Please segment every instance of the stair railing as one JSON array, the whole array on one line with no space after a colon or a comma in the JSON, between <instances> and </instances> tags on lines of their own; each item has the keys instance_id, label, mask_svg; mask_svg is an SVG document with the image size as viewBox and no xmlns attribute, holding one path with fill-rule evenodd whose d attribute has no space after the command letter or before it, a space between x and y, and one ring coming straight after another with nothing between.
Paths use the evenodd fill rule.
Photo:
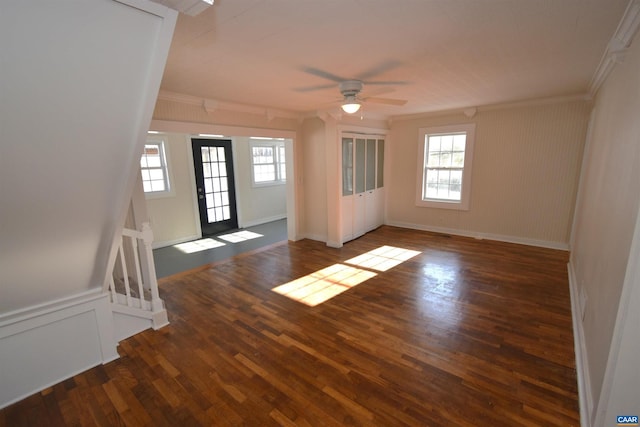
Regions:
<instances>
[{"instance_id":1,"label":"stair railing","mask_svg":"<svg viewBox=\"0 0 640 427\"><path fill-rule=\"evenodd\" d=\"M164 302L160 299L152 250L153 234L149 222L144 222L141 231L124 228L122 234L122 238L119 244L115 264L109 282L109 290L113 304L126 306L135 309L145 310L153 313L164 310Z\"/></svg>"}]
</instances>

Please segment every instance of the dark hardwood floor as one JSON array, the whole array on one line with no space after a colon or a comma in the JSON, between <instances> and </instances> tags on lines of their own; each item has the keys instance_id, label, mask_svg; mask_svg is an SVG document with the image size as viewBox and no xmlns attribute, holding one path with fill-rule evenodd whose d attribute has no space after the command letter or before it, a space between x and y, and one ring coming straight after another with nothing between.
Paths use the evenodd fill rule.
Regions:
<instances>
[{"instance_id":1,"label":"dark hardwood floor","mask_svg":"<svg viewBox=\"0 0 640 427\"><path fill-rule=\"evenodd\" d=\"M161 294L167 305L171 324L159 331L149 330L119 343L120 359L81 374L0 411L0 426L46 425L251 426L579 426L579 419L567 270L568 252L449 236L385 226L335 250L315 241L287 242L161 280ZM272 291L275 287L339 263L377 275L322 303L311 307ZM386 271L350 264L345 261L385 245L421 252ZM316 277L313 286L338 282L339 274L325 279ZM350 287L356 275L347 276L337 286Z\"/></svg>"}]
</instances>

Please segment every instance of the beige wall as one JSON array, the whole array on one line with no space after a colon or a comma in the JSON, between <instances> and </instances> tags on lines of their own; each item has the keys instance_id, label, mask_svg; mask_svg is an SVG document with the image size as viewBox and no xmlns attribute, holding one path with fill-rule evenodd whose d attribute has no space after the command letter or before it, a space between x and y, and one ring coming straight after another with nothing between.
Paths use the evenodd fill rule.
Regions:
<instances>
[{"instance_id":1,"label":"beige wall","mask_svg":"<svg viewBox=\"0 0 640 427\"><path fill-rule=\"evenodd\" d=\"M387 223L418 228L438 230L459 234L562 248L567 248L590 106L586 101L575 101L542 105L528 105L480 109L471 120L461 113L393 121L391 129L389 159L389 184L387 188ZM470 209L466 211L416 207L415 202L419 127L476 122L476 132Z\"/></svg>"},{"instance_id":2,"label":"beige wall","mask_svg":"<svg viewBox=\"0 0 640 427\"><path fill-rule=\"evenodd\" d=\"M597 94L591 126L591 137L585 152L584 169L576 212L572 249L571 265L574 275L578 294L586 298L582 326L590 381L594 404L598 403L608 360L622 291L629 262L637 264L638 259L629 259L640 198L640 43L636 41L628 53L623 63L617 65ZM624 367L637 372L637 365ZM637 383L633 394L638 399Z\"/></svg>"},{"instance_id":3,"label":"beige wall","mask_svg":"<svg viewBox=\"0 0 640 427\"><path fill-rule=\"evenodd\" d=\"M303 203L304 219L303 228L305 236L315 240L326 241L328 236L327 195L326 159L326 143L325 123L316 117L304 120L301 131L303 159Z\"/></svg>"}]
</instances>

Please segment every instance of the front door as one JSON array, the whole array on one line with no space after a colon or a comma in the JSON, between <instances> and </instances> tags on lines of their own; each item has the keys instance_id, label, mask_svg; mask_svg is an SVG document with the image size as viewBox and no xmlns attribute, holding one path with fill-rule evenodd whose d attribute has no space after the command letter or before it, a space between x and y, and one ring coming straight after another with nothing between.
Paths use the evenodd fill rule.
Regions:
<instances>
[{"instance_id":1,"label":"front door","mask_svg":"<svg viewBox=\"0 0 640 427\"><path fill-rule=\"evenodd\" d=\"M231 142L230 140L194 139L192 144L199 212L202 232L203 236L211 235L238 228Z\"/></svg>"}]
</instances>

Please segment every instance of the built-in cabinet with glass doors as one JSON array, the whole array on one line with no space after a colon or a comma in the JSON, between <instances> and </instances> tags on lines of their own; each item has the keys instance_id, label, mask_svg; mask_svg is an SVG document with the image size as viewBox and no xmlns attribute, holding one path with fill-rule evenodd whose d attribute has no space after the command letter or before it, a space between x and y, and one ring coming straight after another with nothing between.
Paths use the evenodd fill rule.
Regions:
<instances>
[{"instance_id":1,"label":"built-in cabinet with glass doors","mask_svg":"<svg viewBox=\"0 0 640 427\"><path fill-rule=\"evenodd\" d=\"M342 241L345 242L356 238L378 227L383 224L384 204L384 139L376 136L343 134L342 139Z\"/></svg>"}]
</instances>

